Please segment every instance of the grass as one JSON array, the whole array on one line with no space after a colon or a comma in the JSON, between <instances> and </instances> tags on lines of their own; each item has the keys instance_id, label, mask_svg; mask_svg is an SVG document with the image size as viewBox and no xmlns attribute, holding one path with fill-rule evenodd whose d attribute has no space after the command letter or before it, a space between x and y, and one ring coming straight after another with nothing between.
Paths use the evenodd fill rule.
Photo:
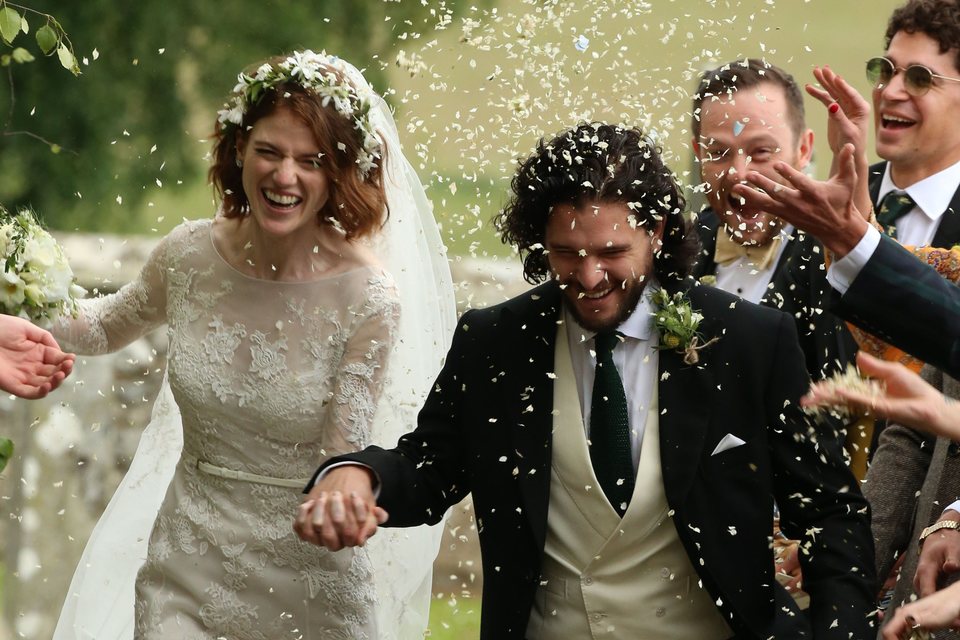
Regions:
<instances>
[{"instance_id":1,"label":"grass","mask_svg":"<svg viewBox=\"0 0 960 640\"><path fill-rule=\"evenodd\" d=\"M432 640L469 640L479 637L480 623L480 600L475 598L443 599L435 597L431 604L429 627L426 636Z\"/></svg>"}]
</instances>

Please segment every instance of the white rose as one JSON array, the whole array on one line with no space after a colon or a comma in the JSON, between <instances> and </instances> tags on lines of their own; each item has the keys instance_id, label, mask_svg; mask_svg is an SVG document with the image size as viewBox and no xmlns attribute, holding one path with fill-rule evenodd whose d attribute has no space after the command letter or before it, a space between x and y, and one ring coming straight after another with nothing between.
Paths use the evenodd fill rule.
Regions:
<instances>
[{"instance_id":1,"label":"white rose","mask_svg":"<svg viewBox=\"0 0 960 640\"><path fill-rule=\"evenodd\" d=\"M18 274L11 272L3 272L0 276L0 305L8 310L12 310L20 306L24 302L25 296L24 290L25 284Z\"/></svg>"}]
</instances>

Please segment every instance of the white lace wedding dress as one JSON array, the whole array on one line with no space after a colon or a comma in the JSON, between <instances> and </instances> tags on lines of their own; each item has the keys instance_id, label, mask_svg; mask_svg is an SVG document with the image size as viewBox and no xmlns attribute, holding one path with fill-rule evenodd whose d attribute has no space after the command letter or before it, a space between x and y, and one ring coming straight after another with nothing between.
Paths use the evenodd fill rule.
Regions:
<instances>
[{"instance_id":1,"label":"white lace wedding dress","mask_svg":"<svg viewBox=\"0 0 960 640\"><path fill-rule=\"evenodd\" d=\"M323 458L368 446L387 361L397 332L399 305L391 276L375 268L361 268L303 283L265 282L237 272L218 255L211 238L211 220L183 223L159 244L138 279L111 296L83 302L81 316L56 332L66 347L86 354L112 351L162 324L168 324L168 381L176 406L161 396L157 413L181 413L183 449L153 526L145 561L136 578L135 638L271 640L303 638L346 639L378 638L374 609L378 599L367 549L332 552L301 542L291 529L303 486ZM171 449L165 456L176 455L178 435L168 422L166 429L145 434L141 446ZM74 637L114 638L129 634L129 630L92 629L89 623L74 623ZM64 607L82 619L90 602L74 601L80 588L73 584ZM165 481L149 470L131 471L124 484ZM130 623L100 620L96 625L123 626ZM404 571L403 566L382 566L378 571ZM410 560L429 567L430 557ZM122 519L123 504L110 504Z\"/></svg>"}]
</instances>

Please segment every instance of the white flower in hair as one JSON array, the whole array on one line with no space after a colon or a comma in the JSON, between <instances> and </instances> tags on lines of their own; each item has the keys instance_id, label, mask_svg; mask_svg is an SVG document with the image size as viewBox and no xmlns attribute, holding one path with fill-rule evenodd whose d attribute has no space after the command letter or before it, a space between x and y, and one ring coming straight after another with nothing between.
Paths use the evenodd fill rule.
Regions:
<instances>
[{"instance_id":1,"label":"white flower in hair","mask_svg":"<svg viewBox=\"0 0 960 640\"><path fill-rule=\"evenodd\" d=\"M218 119L222 124L241 125L247 110L261 99L265 92L284 83L295 83L320 96L324 107L332 106L342 116L353 121L360 138L360 150L356 161L361 177L366 177L382 156L382 140L370 121L370 107L377 97L367 86L355 87L348 79L353 71L345 62L335 56L306 50L294 52L278 64L266 63L260 66L253 75L241 73L233 90L232 100L218 113Z\"/></svg>"}]
</instances>

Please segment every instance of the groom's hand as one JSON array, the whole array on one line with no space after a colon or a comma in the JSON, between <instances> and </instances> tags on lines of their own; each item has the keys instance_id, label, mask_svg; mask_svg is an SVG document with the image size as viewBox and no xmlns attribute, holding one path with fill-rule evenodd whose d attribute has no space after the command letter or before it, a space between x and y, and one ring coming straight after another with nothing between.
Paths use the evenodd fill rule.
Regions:
<instances>
[{"instance_id":1,"label":"groom's hand","mask_svg":"<svg viewBox=\"0 0 960 640\"><path fill-rule=\"evenodd\" d=\"M313 487L300 507L293 527L298 536L305 541L336 551L345 547L362 546L368 538L375 534L378 526L386 521L387 513L377 505L373 495L371 472L364 467L356 465L344 465L330 470Z\"/></svg>"}]
</instances>

